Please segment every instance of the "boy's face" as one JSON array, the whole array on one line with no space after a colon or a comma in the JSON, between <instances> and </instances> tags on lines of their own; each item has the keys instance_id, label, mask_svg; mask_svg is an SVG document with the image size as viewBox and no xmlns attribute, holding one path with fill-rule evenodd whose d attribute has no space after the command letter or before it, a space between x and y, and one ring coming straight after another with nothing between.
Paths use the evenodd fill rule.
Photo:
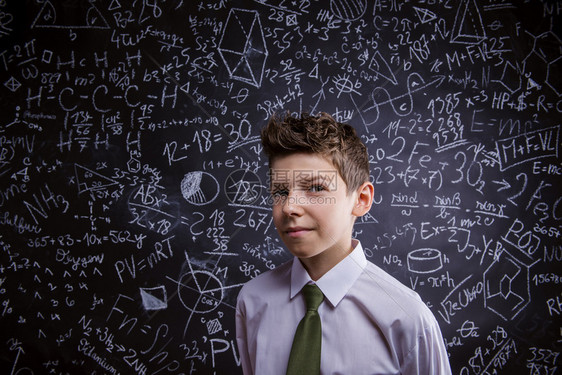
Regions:
<instances>
[{"instance_id":1,"label":"boy's face","mask_svg":"<svg viewBox=\"0 0 562 375\"><path fill-rule=\"evenodd\" d=\"M329 160L317 154L297 153L275 158L271 166L271 190L273 201L273 221L281 238L291 253L303 260L316 258L326 264L335 265L348 254L351 248L351 239L354 221L357 215L353 208L357 205L358 192L352 192L348 195L346 185L334 166Z\"/></svg>"}]
</instances>

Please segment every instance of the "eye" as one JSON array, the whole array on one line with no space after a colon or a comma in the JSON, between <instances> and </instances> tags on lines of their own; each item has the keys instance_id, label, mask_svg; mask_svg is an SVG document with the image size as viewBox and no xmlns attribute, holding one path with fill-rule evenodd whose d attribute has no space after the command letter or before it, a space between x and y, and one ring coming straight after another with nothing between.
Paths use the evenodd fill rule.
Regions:
<instances>
[{"instance_id":1,"label":"eye","mask_svg":"<svg viewBox=\"0 0 562 375\"><path fill-rule=\"evenodd\" d=\"M320 184L315 184L317 185L312 185L309 187L309 191L312 192L319 192L327 190L324 186Z\"/></svg>"}]
</instances>

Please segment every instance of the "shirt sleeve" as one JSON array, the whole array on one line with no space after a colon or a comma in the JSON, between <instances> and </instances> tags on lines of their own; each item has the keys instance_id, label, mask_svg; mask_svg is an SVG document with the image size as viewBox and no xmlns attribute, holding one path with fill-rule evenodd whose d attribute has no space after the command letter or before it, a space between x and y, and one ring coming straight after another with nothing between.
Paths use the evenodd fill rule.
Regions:
<instances>
[{"instance_id":1,"label":"shirt sleeve","mask_svg":"<svg viewBox=\"0 0 562 375\"><path fill-rule=\"evenodd\" d=\"M253 375L250 357L248 348L247 335L247 329L245 315L245 308L244 301L239 297L237 302L235 318L236 335L236 339L240 357L243 373L245 375Z\"/></svg>"},{"instance_id":2,"label":"shirt sleeve","mask_svg":"<svg viewBox=\"0 0 562 375\"><path fill-rule=\"evenodd\" d=\"M437 322L432 315L428 322L418 334L417 343L411 351L404 362L401 373L405 375L452 375L448 356L442 335Z\"/></svg>"}]
</instances>

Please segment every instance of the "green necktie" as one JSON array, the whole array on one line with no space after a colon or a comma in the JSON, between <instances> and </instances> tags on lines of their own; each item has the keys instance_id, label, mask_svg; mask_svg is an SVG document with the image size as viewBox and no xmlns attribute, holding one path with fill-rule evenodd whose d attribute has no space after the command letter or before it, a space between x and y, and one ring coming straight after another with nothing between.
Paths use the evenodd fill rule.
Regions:
<instances>
[{"instance_id":1,"label":"green necktie","mask_svg":"<svg viewBox=\"0 0 562 375\"><path fill-rule=\"evenodd\" d=\"M320 374L320 364L322 335L321 320L317 310L324 298L324 296L316 284L308 284L303 287L302 291L305 298L307 309L306 313L298 325L294 338L290 354L287 371L286 375L315 375Z\"/></svg>"}]
</instances>

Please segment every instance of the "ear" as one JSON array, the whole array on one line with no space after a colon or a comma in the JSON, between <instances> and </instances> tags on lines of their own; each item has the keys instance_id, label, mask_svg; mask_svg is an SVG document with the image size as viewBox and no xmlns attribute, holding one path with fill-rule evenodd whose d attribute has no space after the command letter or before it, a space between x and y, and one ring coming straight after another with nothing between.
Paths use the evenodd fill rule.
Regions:
<instances>
[{"instance_id":1,"label":"ear","mask_svg":"<svg viewBox=\"0 0 562 375\"><path fill-rule=\"evenodd\" d=\"M353 207L352 214L357 217L362 216L369 212L373 202L374 194L374 185L370 182L365 182L356 190L356 197L355 206Z\"/></svg>"}]
</instances>

